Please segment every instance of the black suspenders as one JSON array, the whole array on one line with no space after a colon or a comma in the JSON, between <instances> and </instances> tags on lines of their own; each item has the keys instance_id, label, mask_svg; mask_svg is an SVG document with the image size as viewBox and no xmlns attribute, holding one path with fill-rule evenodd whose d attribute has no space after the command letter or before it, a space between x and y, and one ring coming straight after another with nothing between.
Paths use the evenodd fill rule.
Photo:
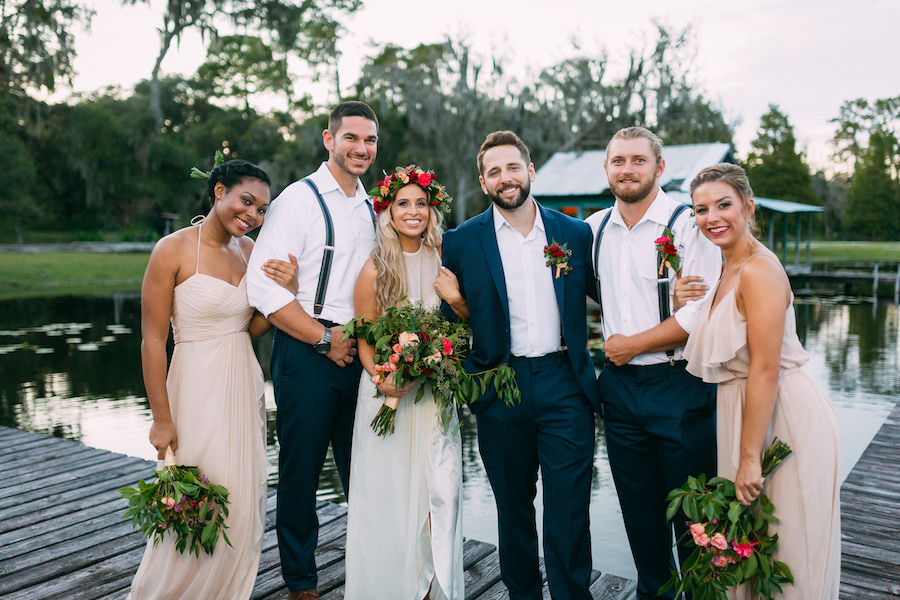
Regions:
<instances>
[{"instance_id":1,"label":"black suspenders","mask_svg":"<svg viewBox=\"0 0 900 600\"><path fill-rule=\"evenodd\" d=\"M602 320L602 297L600 293L599 254L600 245L605 228L612 214L612 208L604 217L601 222L596 235L594 245L594 266L595 280L598 300L600 307L600 315ZM662 277L658 276L657 280L658 300L660 323L670 317L669 302L669 280L667 276ZM673 211L669 219L667 226L670 230L681 213L689 207L680 203ZM674 351L669 349L666 353L671 363L674 359ZM657 260L657 274L661 265L662 257L658 255Z\"/></svg>"},{"instance_id":2,"label":"black suspenders","mask_svg":"<svg viewBox=\"0 0 900 600\"><path fill-rule=\"evenodd\" d=\"M324 307L324 302L331 270L334 252L334 228L332 218L323 198L314 182L308 178L301 180L309 186L315 195L323 215L325 226L325 243L321 266L314 303L314 317L318 319ZM375 225L375 215L370 202L366 198L366 204Z\"/></svg>"}]
</instances>

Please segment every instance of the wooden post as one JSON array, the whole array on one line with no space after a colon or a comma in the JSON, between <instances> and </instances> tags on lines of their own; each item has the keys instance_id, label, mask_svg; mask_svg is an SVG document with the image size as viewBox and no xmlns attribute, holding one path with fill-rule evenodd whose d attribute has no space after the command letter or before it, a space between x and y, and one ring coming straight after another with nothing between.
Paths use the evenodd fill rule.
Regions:
<instances>
[{"instance_id":1,"label":"wooden post","mask_svg":"<svg viewBox=\"0 0 900 600\"><path fill-rule=\"evenodd\" d=\"M877 303L878 292L879 274L879 266L876 262L874 269L874 273L873 280L874 280L873 287L873 302Z\"/></svg>"},{"instance_id":2,"label":"wooden post","mask_svg":"<svg viewBox=\"0 0 900 600\"><path fill-rule=\"evenodd\" d=\"M812 213L808 213L808 228L806 244L807 263L807 267L810 272L811 270L811 247L812 225L812 219L813 221Z\"/></svg>"},{"instance_id":3,"label":"wooden post","mask_svg":"<svg viewBox=\"0 0 900 600\"><path fill-rule=\"evenodd\" d=\"M895 279L894 294L894 299L895 305L900 303L900 264L898 264L898 268L897 275Z\"/></svg>"},{"instance_id":4,"label":"wooden post","mask_svg":"<svg viewBox=\"0 0 900 600\"><path fill-rule=\"evenodd\" d=\"M787 250L787 232L788 226L787 213L783 213L782 216L783 220L782 237L782 264L787 264L787 258L786 260Z\"/></svg>"},{"instance_id":5,"label":"wooden post","mask_svg":"<svg viewBox=\"0 0 900 600\"><path fill-rule=\"evenodd\" d=\"M800 251L800 246L799 246L801 231L801 213L795 213L795 265L799 271Z\"/></svg>"}]
</instances>

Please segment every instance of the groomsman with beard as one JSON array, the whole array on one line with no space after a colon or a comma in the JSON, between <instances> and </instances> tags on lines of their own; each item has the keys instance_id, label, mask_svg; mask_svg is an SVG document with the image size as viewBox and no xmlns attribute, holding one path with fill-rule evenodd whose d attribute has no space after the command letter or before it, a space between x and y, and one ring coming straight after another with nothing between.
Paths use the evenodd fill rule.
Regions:
<instances>
[{"instance_id":1,"label":"groomsman with beard","mask_svg":"<svg viewBox=\"0 0 900 600\"><path fill-rule=\"evenodd\" d=\"M315 508L318 483L329 444L346 495L349 483L351 443L361 365L356 359L355 339L344 339L340 327L354 317L353 291L357 276L375 245L374 212L360 178L375 159L379 124L372 109L361 101L342 102L332 112L322 138L329 159L309 176L290 185L272 202L247 267L248 299L276 328L273 341L271 368L277 412L276 428L280 448L276 522L282 575L289 589L289 600L313 600L318 598L315 553L318 536L318 521ZM295 296L262 273L261 267L269 257L287 260L292 253L299 262L299 290Z\"/></svg>"},{"instance_id":2,"label":"groomsman with beard","mask_svg":"<svg viewBox=\"0 0 900 600\"><path fill-rule=\"evenodd\" d=\"M607 146L605 168L610 188L616 199L614 206L587 218L594 235L594 267L600 291L606 363L598 379L609 460L638 574L638 600L654 599L674 567L672 525L666 522L666 495L671 489L681 486L689 475L705 473L711 478L716 472L715 388L687 373L681 352L704 299L692 301L674 312L670 292L677 272L663 265L656 243L668 225L685 273L701 276L708 286L718 280L722 261L720 251L698 231L690 210L667 196L658 183L665 167L659 137L642 127L632 127L618 131ZM685 530L684 519L675 519L675 532L679 537ZM686 559L687 553L679 545L679 555Z\"/></svg>"},{"instance_id":3,"label":"groomsman with beard","mask_svg":"<svg viewBox=\"0 0 900 600\"><path fill-rule=\"evenodd\" d=\"M594 368L586 347L586 296L595 290L590 257L591 238L588 226L561 213L545 209L535 202L529 190L535 174L528 149L515 133L500 131L488 135L476 157L482 189L492 202L492 207L443 236L443 262L458 278L460 293L467 300L474 344L464 363L467 372L479 372L506 362L513 368L522 398L518 406L506 406L491 388L470 406L477 419L479 449L495 496L498 515L501 576L512 600L539 600L542 596L534 502L539 469L543 486L545 563L551 596L558 600L588 600L591 554L588 512L594 448L593 404L597 402ZM571 254L549 259L544 254L552 244L565 244Z\"/></svg>"}]
</instances>

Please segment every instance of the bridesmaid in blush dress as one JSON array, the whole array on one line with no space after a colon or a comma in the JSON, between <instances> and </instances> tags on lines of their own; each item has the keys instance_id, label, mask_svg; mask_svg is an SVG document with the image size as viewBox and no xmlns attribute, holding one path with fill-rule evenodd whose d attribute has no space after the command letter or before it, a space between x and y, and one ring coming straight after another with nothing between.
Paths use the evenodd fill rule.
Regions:
<instances>
[{"instance_id":1,"label":"bridesmaid in blush dress","mask_svg":"<svg viewBox=\"0 0 900 600\"><path fill-rule=\"evenodd\" d=\"M779 535L776 559L786 563L793 572L794 584L783 586L785 600L838 600L840 567L840 528L838 450L838 424L831 405L802 367L809 359L797 336L790 284L778 258L752 235L754 204L747 175L735 164L718 164L701 171L692 182L691 190L698 229L723 250L724 263L721 278L706 300L685 349L689 372L717 385L718 474L734 481L737 499L746 506L764 491L774 504L778 521L769 530ZM760 456L775 436L792 446L793 452L765 481L761 476ZM684 301L705 290L690 276L675 286L677 301ZM749 600L754 597L748 585L729 591L729 599Z\"/></svg>"},{"instance_id":2,"label":"bridesmaid in blush dress","mask_svg":"<svg viewBox=\"0 0 900 600\"><path fill-rule=\"evenodd\" d=\"M260 556L265 514L267 461L265 446L264 381L250 342L250 335L261 335L269 325L248 303L245 284L246 262L253 244L244 234L261 225L270 199L269 180L265 172L247 161L235 160L216 167L209 176L208 191L212 206L209 214L196 225L182 229L158 241L151 255L142 285L142 362L145 385L153 416L149 439L161 459L171 450L178 464L198 466L212 481L229 489L229 515L225 521L231 548L220 539L212 555L179 554L171 537L155 545L149 541L130 591L131 600L239 600L251 597ZM296 262L272 261L263 267L269 276L287 287L296 285ZM176 344L167 374L166 345L170 322Z\"/></svg>"}]
</instances>

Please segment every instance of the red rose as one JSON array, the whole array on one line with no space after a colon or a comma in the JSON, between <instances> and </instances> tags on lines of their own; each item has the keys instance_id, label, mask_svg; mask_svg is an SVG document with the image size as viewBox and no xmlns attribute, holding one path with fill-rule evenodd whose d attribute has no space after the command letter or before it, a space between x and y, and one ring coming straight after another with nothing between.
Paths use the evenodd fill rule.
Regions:
<instances>
[{"instance_id":1,"label":"red rose","mask_svg":"<svg viewBox=\"0 0 900 600\"><path fill-rule=\"evenodd\" d=\"M554 246L551 250L552 256L559 258L565 257L565 253L558 247Z\"/></svg>"},{"instance_id":2,"label":"red rose","mask_svg":"<svg viewBox=\"0 0 900 600\"><path fill-rule=\"evenodd\" d=\"M425 173L421 173L418 177L418 182L420 186L426 187L430 185L432 178L431 174Z\"/></svg>"},{"instance_id":3,"label":"red rose","mask_svg":"<svg viewBox=\"0 0 900 600\"><path fill-rule=\"evenodd\" d=\"M663 249L665 253L671 256L673 256L677 255L677 251L675 247L672 243L666 243Z\"/></svg>"}]
</instances>

